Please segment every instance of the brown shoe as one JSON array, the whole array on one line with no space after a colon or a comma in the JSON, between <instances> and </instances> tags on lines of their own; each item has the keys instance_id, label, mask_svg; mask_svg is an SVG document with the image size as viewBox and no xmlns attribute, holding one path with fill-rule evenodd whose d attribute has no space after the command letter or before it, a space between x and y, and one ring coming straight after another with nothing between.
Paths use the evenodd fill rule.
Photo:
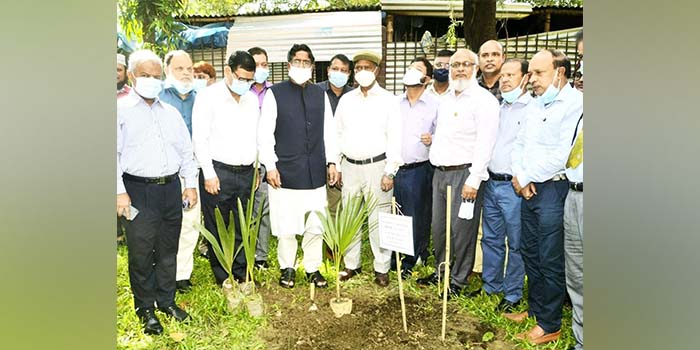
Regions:
<instances>
[{"instance_id":1,"label":"brown shoe","mask_svg":"<svg viewBox=\"0 0 700 350\"><path fill-rule=\"evenodd\" d=\"M343 271L339 272L339 276L340 281L346 281L355 276L356 275L361 273L361 268L354 269L350 269L346 268Z\"/></svg>"},{"instance_id":2,"label":"brown shoe","mask_svg":"<svg viewBox=\"0 0 700 350\"><path fill-rule=\"evenodd\" d=\"M374 282L378 285L382 287L387 287L389 284L389 280L388 275L387 273L383 273L375 272L375 278Z\"/></svg>"},{"instance_id":3,"label":"brown shoe","mask_svg":"<svg viewBox=\"0 0 700 350\"><path fill-rule=\"evenodd\" d=\"M504 313L503 315L504 317L517 323L521 323L527 319L528 315L528 311L523 311L525 312L517 313Z\"/></svg>"},{"instance_id":4,"label":"brown shoe","mask_svg":"<svg viewBox=\"0 0 700 350\"><path fill-rule=\"evenodd\" d=\"M550 333L546 333L538 324L527 332L520 333L515 337L519 339L528 341L533 344L537 345L551 342L559 339L561 332L560 330Z\"/></svg>"}]
</instances>

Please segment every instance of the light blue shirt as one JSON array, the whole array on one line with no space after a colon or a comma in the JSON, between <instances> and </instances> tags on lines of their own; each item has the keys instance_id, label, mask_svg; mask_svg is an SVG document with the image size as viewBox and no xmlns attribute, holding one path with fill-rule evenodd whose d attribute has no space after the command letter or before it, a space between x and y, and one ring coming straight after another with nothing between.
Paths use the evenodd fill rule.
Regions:
<instances>
[{"instance_id":1,"label":"light blue shirt","mask_svg":"<svg viewBox=\"0 0 700 350\"><path fill-rule=\"evenodd\" d=\"M566 168L565 172L569 182L583 182L583 161L575 168ZM581 132L583 125L583 120L582 118L579 124L578 122L578 127L576 130L576 135L577 135ZM573 148L573 141L571 145L570 150ZM574 140L576 136L573 136L571 140Z\"/></svg>"},{"instance_id":2,"label":"light blue shirt","mask_svg":"<svg viewBox=\"0 0 700 350\"><path fill-rule=\"evenodd\" d=\"M180 95L174 87L170 87L163 89L159 95L161 101L169 104L176 108L184 120L191 138L192 130L192 112L195 99L197 93L194 89L189 93L184 100L180 98Z\"/></svg>"},{"instance_id":3,"label":"light blue shirt","mask_svg":"<svg viewBox=\"0 0 700 350\"><path fill-rule=\"evenodd\" d=\"M512 162L513 175L517 177L521 187L533 182L537 183L546 181L559 174L563 174L565 166L571 147L571 141L577 122L583 111L583 96L580 91L572 87L567 82L551 104L544 107L537 97L533 102L539 106L527 115L516 139L513 150Z\"/></svg>"},{"instance_id":4,"label":"light blue shirt","mask_svg":"<svg viewBox=\"0 0 700 350\"><path fill-rule=\"evenodd\" d=\"M185 122L175 107L161 101L157 97L154 103L150 106L138 95L133 90L130 94L118 100L117 104L117 194L126 192L122 178L123 173L144 177L161 177L179 172L185 180L185 188L196 188L197 184L196 178L197 170L195 163L192 143Z\"/></svg>"},{"instance_id":5,"label":"light blue shirt","mask_svg":"<svg viewBox=\"0 0 700 350\"><path fill-rule=\"evenodd\" d=\"M488 167L491 172L499 174L507 174L512 175L512 153L514 142L527 114L531 113L536 106L534 100L530 94L526 92L510 105L503 100L500 109L500 116L498 133L491 160Z\"/></svg>"},{"instance_id":6,"label":"light blue shirt","mask_svg":"<svg viewBox=\"0 0 700 350\"><path fill-rule=\"evenodd\" d=\"M421 142L421 135L427 133L434 134L437 121L437 116L438 100L424 91L414 105L411 106L406 93L399 96L399 100L400 110L403 128L402 135L402 157L405 164L427 161L429 157L429 147Z\"/></svg>"}]
</instances>

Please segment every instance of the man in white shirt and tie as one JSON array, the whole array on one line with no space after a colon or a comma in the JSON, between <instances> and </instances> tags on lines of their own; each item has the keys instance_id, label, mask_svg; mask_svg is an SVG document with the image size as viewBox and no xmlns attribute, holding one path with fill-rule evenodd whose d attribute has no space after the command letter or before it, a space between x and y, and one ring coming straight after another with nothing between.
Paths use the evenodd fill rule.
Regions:
<instances>
[{"instance_id":1,"label":"man in white shirt and tie","mask_svg":"<svg viewBox=\"0 0 700 350\"><path fill-rule=\"evenodd\" d=\"M252 56L244 51L235 51L229 58L224 70L224 79L200 91L194 104L192 120L194 152L201 169L199 180L204 225L219 241L219 237L215 215L215 208L219 207L225 223L229 225L230 212L234 211L235 239L235 247L241 247L242 242L237 203L239 198L244 209L250 197L252 182L254 178L254 165L257 155L257 129L259 118L259 107L257 99L254 94L249 93L255 70L255 62ZM220 264L215 254L208 254L211 267L217 283L221 285L228 277L228 273ZM245 280L246 262L244 254L240 252L236 256L232 265L233 277L239 281ZM211 244L208 242L208 250L212 253Z\"/></svg>"},{"instance_id":2,"label":"man in white shirt and tie","mask_svg":"<svg viewBox=\"0 0 700 350\"><path fill-rule=\"evenodd\" d=\"M391 212L391 200L393 193L393 179L402 163L401 144L402 123L399 114L399 106L397 97L380 86L376 80L376 75L379 71L380 57L377 53L370 51L360 51L353 57L355 77L360 87L345 94L340 100L335 113L340 150L343 157L341 165L343 182L342 193L344 199L361 193L366 200L370 196L379 203L370 214L370 223L377 222L379 212ZM378 227L374 226L369 233L370 244L374 258L375 284L384 287L389 285L388 272L391 266L391 250L379 248L379 236ZM348 249L344 260L345 269L340 272L341 280L346 280L361 272L361 240Z\"/></svg>"},{"instance_id":3,"label":"man in white shirt and tie","mask_svg":"<svg viewBox=\"0 0 700 350\"><path fill-rule=\"evenodd\" d=\"M472 51L460 48L450 59L450 91L442 100L438 109L437 125L429 155L430 162L436 167L433 179L432 208L432 230L436 269L441 275L444 268L446 241L446 197L447 185L451 186L452 200L450 263L451 262L449 295L459 294L466 284L474 265L480 210L483 199L481 182L488 180L487 166L490 160L498 129L499 117L499 105L497 99L487 90L479 86L476 77L476 67L478 63L478 56ZM464 200L474 202L473 217L469 219L458 217L459 209ZM430 276L417 280L421 284L433 284L437 282L438 276L434 273Z\"/></svg>"},{"instance_id":4,"label":"man in white shirt and tie","mask_svg":"<svg viewBox=\"0 0 700 350\"><path fill-rule=\"evenodd\" d=\"M570 150L576 124L582 113L582 94L568 83L571 72L571 63L561 51L547 48L534 55L529 64L530 82L537 97L535 101L539 106L538 110L526 117L515 142L512 158L513 177L512 182L515 191L522 196L521 209L521 253L528 278L528 298L529 312L504 314L506 318L522 323L528 316L534 316L538 324L518 337L536 344L548 343L559 338L562 318L562 308L566 292L564 264L564 240L563 227L564 203L568 190L565 172L565 166Z\"/></svg>"}]
</instances>

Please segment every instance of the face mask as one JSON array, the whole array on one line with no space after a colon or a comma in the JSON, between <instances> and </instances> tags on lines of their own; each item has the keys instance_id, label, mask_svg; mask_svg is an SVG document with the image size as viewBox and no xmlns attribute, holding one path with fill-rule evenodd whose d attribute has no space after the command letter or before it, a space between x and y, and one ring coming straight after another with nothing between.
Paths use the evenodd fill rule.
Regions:
<instances>
[{"instance_id":1,"label":"face mask","mask_svg":"<svg viewBox=\"0 0 700 350\"><path fill-rule=\"evenodd\" d=\"M520 82L516 88L508 92L501 92L501 95L503 99L506 103L511 104L516 101L521 94L522 94L522 90L521 86L523 81L524 81L525 77L523 77Z\"/></svg>"},{"instance_id":2,"label":"face mask","mask_svg":"<svg viewBox=\"0 0 700 350\"><path fill-rule=\"evenodd\" d=\"M189 93L194 87L192 82L186 83L180 81L172 78L168 77L165 82L166 86L171 86L175 88L179 94L184 94L182 95Z\"/></svg>"},{"instance_id":3,"label":"face mask","mask_svg":"<svg viewBox=\"0 0 700 350\"><path fill-rule=\"evenodd\" d=\"M208 82L206 79L194 79L193 84L194 89L198 91L206 87Z\"/></svg>"},{"instance_id":4,"label":"face mask","mask_svg":"<svg viewBox=\"0 0 700 350\"><path fill-rule=\"evenodd\" d=\"M539 98L541 102L545 105L547 105L551 103L560 91L560 87L555 87L554 83L555 84L558 84L558 75L559 70L557 69L556 73L555 73L553 81Z\"/></svg>"},{"instance_id":5,"label":"face mask","mask_svg":"<svg viewBox=\"0 0 700 350\"><path fill-rule=\"evenodd\" d=\"M347 83L349 76L350 75L337 71L331 71L329 75L329 80L333 86L340 88L345 86Z\"/></svg>"},{"instance_id":6,"label":"face mask","mask_svg":"<svg viewBox=\"0 0 700 350\"><path fill-rule=\"evenodd\" d=\"M296 83L300 85L304 84L307 81L312 78L312 73L311 68L293 67L291 67L288 74L291 79Z\"/></svg>"},{"instance_id":7,"label":"face mask","mask_svg":"<svg viewBox=\"0 0 700 350\"><path fill-rule=\"evenodd\" d=\"M421 85L422 83L423 74L422 72L418 70L413 68L409 68L404 75L402 81L404 85L409 86Z\"/></svg>"},{"instance_id":8,"label":"face mask","mask_svg":"<svg viewBox=\"0 0 700 350\"><path fill-rule=\"evenodd\" d=\"M232 83L228 85L231 91L240 96L244 95L249 91L251 86L253 82L249 82L241 81L237 79L234 79Z\"/></svg>"},{"instance_id":9,"label":"face mask","mask_svg":"<svg viewBox=\"0 0 700 350\"><path fill-rule=\"evenodd\" d=\"M254 79L256 83L261 84L267 80L269 76L269 70L265 68L257 68L254 75Z\"/></svg>"},{"instance_id":10,"label":"face mask","mask_svg":"<svg viewBox=\"0 0 700 350\"><path fill-rule=\"evenodd\" d=\"M440 83L447 82L449 79L449 70L445 68L440 68L442 69L437 69L433 71L433 78L438 82L442 82Z\"/></svg>"},{"instance_id":11,"label":"face mask","mask_svg":"<svg viewBox=\"0 0 700 350\"><path fill-rule=\"evenodd\" d=\"M372 72L365 70L363 70L355 74L355 79L358 83L359 85L363 87L367 87L371 85L375 80L375 76Z\"/></svg>"},{"instance_id":12,"label":"face mask","mask_svg":"<svg viewBox=\"0 0 700 350\"><path fill-rule=\"evenodd\" d=\"M159 79L147 77L136 77L136 83L134 87L135 91L142 97L146 99L155 99L162 90L163 82Z\"/></svg>"}]
</instances>

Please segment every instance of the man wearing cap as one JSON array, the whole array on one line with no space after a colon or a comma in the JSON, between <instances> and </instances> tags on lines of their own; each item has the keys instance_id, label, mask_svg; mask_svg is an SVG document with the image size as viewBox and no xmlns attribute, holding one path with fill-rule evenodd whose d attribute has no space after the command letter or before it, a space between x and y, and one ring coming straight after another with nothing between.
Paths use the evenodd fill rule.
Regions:
<instances>
[{"instance_id":1,"label":"man wearing cap","mask_svg":"<svg viewBox=\"0 0 700 350\"><path fill-rule=\"evenodd\" d=\"M432 230L435 253L435 269L442 275L446 253L446 206L447 186L451 186L452 199L451 204L451 213L450 282L449 295L459 294L465 285L474 265L478 222L483 195L482 181L488 180L487 166L490 160L498 129L499 104L495 97L477 84L476 71L478 56L470 50L460 48L450 59L450 92L442 101L438 109L437 124L429 154L430 162L436 167L433 179L432 216ZM423 284L435 284L439 276L433 274L416 282ZM469 208L472 203L471 215L462 216L458 215L461 204Z\"/></svg>"},{"instance_id":2,"label":"man wearing cap","mask_svg":"<svg viewBox=\"0 0 700 350\"><path fill-rule=\"evenodd\" d=\"M188 129L188 136L191 140L192 130L192 121L193 107L197 93L194 76L193 63L188 53L182 50L176 50L166 53L165 58L165 73L166 77L163 89L159 96L162 101L171 105L176 108L182 117ZM190 279L193 269L194 257L193 253L198 241L199 233L194 226L194 222L201 222L201 211L200 200L198 196L197 205L191 208L183 208L183 221L178 245L176 286L178 291L183 292L189 291L191 287ZM206 81L200 80L199 85L206 86Z\"/></svg>"},{"instance_id":3,"label":"man wearing cap","mask_svg":"<svg viewBox=\"0 0 700 350\"><path fill-rule=\"evenodd\" d=\"M150 50L139 50L130 55L129 76L134 88L126 97L117 101L117 193L116 197L117 215L121 215L128 219L126 225L130 282L137 314L143 323L145 334L160 334L164 330L154 312L155 307L179 321L187 319L189 315L175 304L176 284L176 257L182 221L183 200L187 202L190 208L197 204L196 183L196 168L192 145L187 128L179 112L172 106L160 100L162 65L161 59ZM181 177L185 183L185 189L181 191Z\"/></svg>"},{"instance_id":4,"label":"man wearing cap","mask_svg":"<svg viewBox=\"0 0 700 350\"><path fill-rule=\"evenodd\" d=\"M117 98L125 96L130 92L131 88L128 84L127 68L126 57L122 54L117 54Z\"/></svg>"},{"instance_id":5,"label":"man wearing cap","mask_svg":"<svg viewBox=\"0 0 700 350\"><path fill-rule=\"evenodd\" d=\"M369 233L370 243L374 258L375 283L383 287L389 286L388 274L391 264L391 251L379 247L379 234L377 225L379 212L391 212L391 200L393 193L393 180L399 168L403 163L401 155L401 139L402 125L397 97L381 87L376 81L376 75L379 71L380 56L372 51L360 51L353 56L355 79L361 87L349 92L340 100L335 114L342 161L343 183L342 194L344 199L361 193L366 200L370 196L379 203L370 214L370 223L373 227ZM341 280L346 280L361 272L361 240L350 246L344 259L345 269L340 272Z\"/></svg>"},{"instance_id":6,"label":"man wearing cap","mask_svg":"<svg viewBox=\"0 0 700 350\"><path fill-rule=\"evenodd\" d=\"M329 285L319 271L322 260L322 225L315 211L325 212L327 204L325 184L334 185L338 179L336 168L338 156L335 127L331 106L324 91L310 81L315 60L311 49L305 44L294 44L287 54L289 79L273 85L266 94L262 106L258 137L260 158L267 170L270 216L272 234L278 237L278 260L281 268L280 287L294 288L296 271L297 235L302 235L303 265L310 283L314 283L317 288L325 288Z\"/></svg>"}]
</instances>

